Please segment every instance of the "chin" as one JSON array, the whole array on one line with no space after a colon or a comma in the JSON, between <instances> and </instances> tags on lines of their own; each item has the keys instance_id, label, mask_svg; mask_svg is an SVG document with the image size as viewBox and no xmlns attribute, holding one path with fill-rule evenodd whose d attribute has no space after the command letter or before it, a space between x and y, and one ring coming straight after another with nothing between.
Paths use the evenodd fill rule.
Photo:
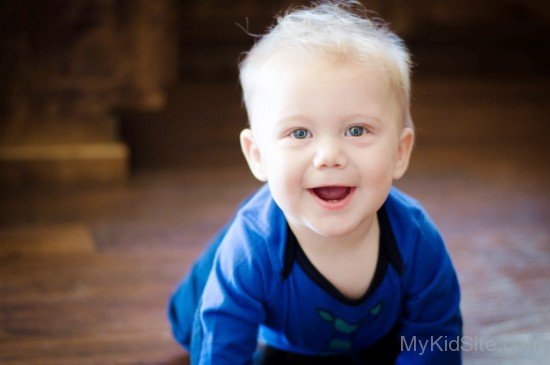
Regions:
<instances>
[{"instance_id":1,"label":"chin","mask_svg":"<svg viewBox=\"0 0 550 365\"><path fill-rule=\"evenodd\" d=\"M349 224L343 224L340 222L336 222L332 223L324 224L317 225L311 228L314 232L321 236L329 238L337 238L345 236L354 231L355 226Z\"/></svg>"}]
</instances>

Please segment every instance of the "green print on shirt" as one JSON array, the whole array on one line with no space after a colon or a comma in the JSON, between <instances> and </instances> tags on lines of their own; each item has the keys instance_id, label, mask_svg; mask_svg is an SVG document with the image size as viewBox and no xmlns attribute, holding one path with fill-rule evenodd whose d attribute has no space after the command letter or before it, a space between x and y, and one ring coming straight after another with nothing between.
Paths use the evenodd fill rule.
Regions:
<instances>
[{"instance_id":1,"label":"green print on shirt","mask_svg":"<svg viewBox=\"0 0 550 365\"><path fill-rule=\"evenodd\" d=\"M360 326L372 320L380 314L384 303L380 300L376 305L369 310L369 315L361 320L353 323L348 323L343 319L335 316L329 311L318 308L317 312L321 319L326 322L332 323L334 330L334 334L327 347L327 353L342 352L350 351L352 344L353 336Z\"/></svg>"}]
</instances>

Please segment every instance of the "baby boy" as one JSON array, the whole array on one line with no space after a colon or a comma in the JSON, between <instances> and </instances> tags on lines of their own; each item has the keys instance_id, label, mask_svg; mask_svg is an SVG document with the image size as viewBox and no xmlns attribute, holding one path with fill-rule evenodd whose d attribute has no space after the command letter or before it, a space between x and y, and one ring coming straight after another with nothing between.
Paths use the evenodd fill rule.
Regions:
<instances>
[{"instance_id":1,"label":"baby boy","mask_svg":"<svg viewBox=\"0 0 550 365\"><path fill-rule=\"evenodd\" d=\"M356 3L331 1L288 12L249 51L240 66L240 79L250 124L240 135L242 149L253 175L266 184L243 204L177 289L170 301L169 316L176 339L190 351L192 364L460 364L460 348L446 346L449 342L460 343L462 321L459 308L459 288L456 274L442 239L433 223L420 204L391 185L406 172L414 140L414 131L409 109L410 99L409 55L401 40L379 22L369 19Z\"/></svg>"}]
</instances>

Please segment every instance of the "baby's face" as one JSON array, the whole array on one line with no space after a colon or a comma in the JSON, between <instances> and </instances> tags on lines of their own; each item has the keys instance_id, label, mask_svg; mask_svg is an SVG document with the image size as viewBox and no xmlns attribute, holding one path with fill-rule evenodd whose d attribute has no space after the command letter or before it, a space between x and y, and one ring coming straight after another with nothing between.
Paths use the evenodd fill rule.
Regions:
<instances>
[{"instance_id":1,"label":"baby's face","mask_svg":"<svg viewBox=\"0 0 550 365\"><path fill-rule=\"evenodd\" d=\"M297 67L291 59L277 61L268 71L250 106L252 129L243 131L241 140L245 154L255 176L262 180L267 180L274 199L283 211L291 227L306 228L326 237L337 237L351 234L368 226L388 195L393 180L399 178L406 169L413 139L412 130L403 127L401 103L391 89L385 73L375 66L367 70L353 65L319 60L309 61Z\"/></svg>"}]
</instances>

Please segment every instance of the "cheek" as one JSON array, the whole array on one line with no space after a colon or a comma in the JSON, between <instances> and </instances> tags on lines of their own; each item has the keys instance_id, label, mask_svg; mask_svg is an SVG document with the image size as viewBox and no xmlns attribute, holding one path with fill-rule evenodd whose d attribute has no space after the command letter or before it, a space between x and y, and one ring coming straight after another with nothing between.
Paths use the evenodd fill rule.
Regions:
<instances>
[{"instance_id":1,"label":"cheek","mask_svg":"<svg viewBox=\"0 0 550 365\"><path fill-rule=\"evenodd\" d=\"M364 155L360 162L361 169L363 177L367 182L392 182L393 176L394 156L387 150L379 150L381 151L374 152Z\"/></svg>"},{"instance_id":2,"label":"cheek","mask_svg":"<svg viewBox=\"0 0 550 365\"><path fill-rule=\"evenodd\" d=\"M296 186L297 187L301 186L301 184L303 173L303 169L300 164L296 159L288 158L282 156L275 160L272 166L271 174L271 179L279 185L283 187L289 191L296 190Z\"/></svg>"},{"instance_id":3,"label":"cheek","mask_svg":"<svg viewBox=\"0 0 550 365\"><path fill-rule=\"evenodd\" d=\"M303 185L303 179L307 166L305 166L304 161L296 156L279 152L275 154L271 154L267 162L268 166L268 180L273 194L278 196L282 199L290 200L298 194L299 194Z\"/></svg>"},{"instance_id":4,"label":"cheek","mask_svg":"<svg viewBox=\"0 0 550 365\"><path fill-rule=\"evenodd\" d=\"M279 148L275 143L274 146L265 152L265 161L267 169L270 171L270 175L275 179L285 176L287 178L291 177L296 174L301 164L302 156L291 151L287 151L283 148Z\"/></svg>"}]
</instances>

